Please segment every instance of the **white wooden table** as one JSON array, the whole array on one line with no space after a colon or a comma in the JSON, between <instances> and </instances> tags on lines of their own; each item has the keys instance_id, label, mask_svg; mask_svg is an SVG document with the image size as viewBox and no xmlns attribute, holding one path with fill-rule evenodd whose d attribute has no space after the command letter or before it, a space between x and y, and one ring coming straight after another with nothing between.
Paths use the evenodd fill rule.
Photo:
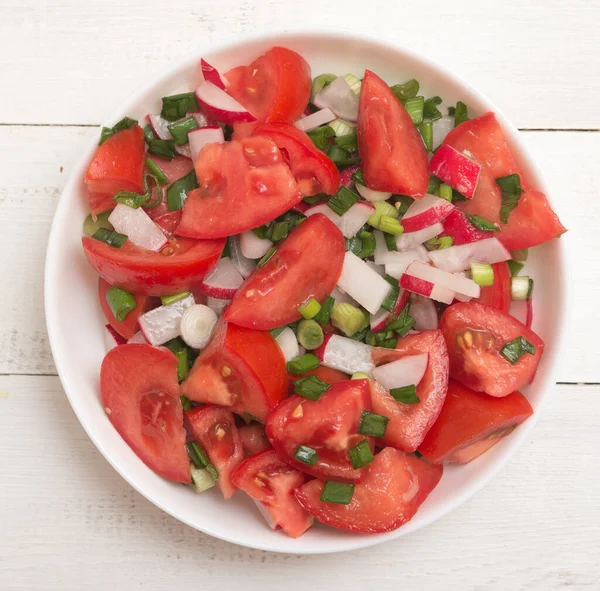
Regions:
<instances>
[{"instance_id":1,"label":"white wooden table","mask_svg":"<svg viewBox=\"0 0 600 591\"><path fill-rule=\"evenodd\" d=\"M598 0L481 1L380 2L297 0L180 0L176 3L159 0L2 0L0 7L0 363L0 589L155 589L184 587L259 590L322 588L366 589L600 589L600 469L600 365L598 355L600 264L598 238L600 231L600 45L597 40L600 6ZM423 531L376 548L340 555L297 557L252 551L214 540L175 521L131 489L95 450L70 409L55 372L45 330L42 281L47 234L61 189L81 150L110 110L147 78L203 40L216 41L225 33L241 33L266 28L317 24L361 29L401 41L449 66L491 97L518 126L560 198L559 212L570 233L575 303L571 338L564 346L565 364L533 436L496 480L458 511Z\"/></svg>"}]
</instances>

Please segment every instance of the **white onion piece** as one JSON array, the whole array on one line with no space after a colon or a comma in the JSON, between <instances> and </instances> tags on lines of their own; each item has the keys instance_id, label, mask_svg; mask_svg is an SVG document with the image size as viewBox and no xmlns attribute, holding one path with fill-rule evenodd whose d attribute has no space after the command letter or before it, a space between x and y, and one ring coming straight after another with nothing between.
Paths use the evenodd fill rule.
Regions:
<instances>
[{"instance_id":1,"label":"white onion piece","mask_svg":"<svg viewBox=\"0 0 600 591\"><path fill-rule=\"evenodd\" d=\"M225 123L232 124L239 122L249 122L256 121L256 118L250 113L237 101L223 90L206 80L196 91L196 98L207 114L217 120Z\"/></svg>"},{"instance_id":2,"label":"white onion piece","mask_svg":"<svg viewBox=\"0 0 600 591\"><path fill-rule=\"evenodd\" d=\"M216 126L202 127L199 129L194 130L188 133L190 152L192 161L195 162L201 149L206 145L212 143L222 143L225 141L223 131L220 127Z\"/></svg>"},{"instance_id":3,"label":"white onion piece","mask_svg":"<svg viewBox=\"0 0 600 591\"><path fill-rule=\"evenodd\" d=\"M281 350L286 361L287 362L294 359L300 355L298 342L295 333L291 328L287 327L275 339Z\"/></svg>"},{"instance_id":4,"label":"white onion piece","mask_svg":"<svg viewBox=\"0 0 600 591\"><path fill-rule=\"evenodd\" d=\"M378 332L384 329L391 313L381 308L375 315L371 315L370 322L371 331Z\"/></svg>"},{"instance_id":5,"label":"white onion piece","mask_svg":"<svg viewBox=\"0 0 600 591\"><path fill-rule=\"evenodd\" d=\"M421 272L421 269L428 266L418 261L414 261L407 269L400 279L399 286L409 292L415 293L450 305L454 299L455 293L454 291L444 286L436 284L428 279L429 275ZM425 274L425 277L420 276Z\"/></svg>"},{"instance_id":6,"label":"white onion piece","mask_svg":"<svg viewBox=\"0 0 600 591\"><path fill-rule=\"evenodd\" d=\"M403 357L397 360L377 367L371 372L374 379L387 389L399 388L411 385L418 385L422 379L427 368L429 353Z\"/></svg>"},{"instance_id":7,"label":"white onion piece","mask_svg":"<svg viewBox=\"0 0 600 591\"><path fill-rule=\"evenodd\" d=\"M367 221L376 209L368 203L358 201L344 215L340 216L335 212L325 203L314 206L306 210L304 214L309 217L318 213L322 214L329 218L341 231L346 238L350 238L354 236Z\"/></svg>"},{"instance_id":8,"label":"white onion piece","mask_svg":"<svg viewBox=\"0 0 600 591\"><path fill-rule=\"evenodd\" d=\"M368 201L372 202L385 201L391 197L392 193L377 191L371 189L359 183L355 183L356 189L361 196Z\"/></svg>"},{"instance_id":9,"label":"white onion piece","mask_svg":"<svg viewBox=\"0 0 600 591\"><path fill-rule=\"evenodd\" d=\"M441 145L444 139L447 135L454 127L454 117L446 116L433 122L433 148L434 150Z\"/></svg>"},{"instance_id":10,"label":"white onion piece","mask_svg":"<svg viewBox=\"0 0 600 591\"><path fill-rule=\"evenodd\" d=\"M472 280L458 274L451 273L429 265L416 261L409 266L406 273L423 280L463 295L473 298L479 297L480 293L480 286Z\"/></svg>"},{"instance_id":11,"label":"white onion piece","mask_svg":"<svg viewBox=\"0 0 600 591\"><path fill-rule=\"evenodd\" d=\"M330 296L334 298L335 303L349 303L355 306L359 306L358 302L336 286L331 293Z\"/></svg>"},{"instance_id":12,"label":"white onion piece","mask_svg":"<svg viewBox=\"0 0 600 591\"><path fill-rule=\"evenodd\" d=\"M109 221L114 227L117 232L127 235L129 241L138 247L157 252L161 250L168 242L167 237L142 208L135 209L123 204L119 203L112 212L109 217Z\"/></svg>"},{"instance_id":13,"label":"white onion piece","mask_svg":"<svg viewBox=\"0 0 600 591\"><path fill-rule=\"evenodd\" d=\"M294 124L295 127L305 132L311 131L319 127L336 119L337 117L330 108L325 108L297 120Z\"/></svg>"},{"instance_id":14,"label":"white onion piece","mask_svg":"<svg viewBox=\"0 0 600 591\"><path fill-rule=\"evenodd\" d=\"M330 108L339 118L354 122L358 120L358 114L359 98L352 90L347 81L342 77L338 77L314 96L313 104L321 109L326 108Z\"/></svg>"},{"instance_id":15,"label":"white onion piece","mask_svg":"<svg viewBox=\"0 0 600 591\"><path fill-rule=\"evenodd\" d=\"M415 320L414 330L434 330L438 328L439 321L437 311L435 305L432 300L415 294L411 299L410 314Z\"/></svg>"},{"instance_id":16,"label":"white onion piece","mask_svg":"<svg viewBox=\"0 0 600 591\"><path fill-rule=\"evenodd\" d=\"M326 342L325 346L320 352L322 365L334 369L350 374L358 372L364 372L368 373L375 367L372 358L372 347L361 342L337 335L332 335Z\"/></svg>"},{"instance_id":17,"label":"white onion piece","mask_svg":"<svg viewBox=\"0 0 600 591\"><path fill-rule=\"evenodd\" d=\"M126 340L109 324L106 324L104 331L104 338L106 350L107 353L112 349L121 344L125 344Z\"/></svg>"},{"instance_id":18,"label":"white onion piece","mask_svg":"<svg viewBox=\"0 0 600 591\"><path fill-rule=\"evenodd\" d=\"M421 199L414 201L410 206L402 218L402 225L405 231L409 233L422 230L444 220L456 207L450 202L435 195L427 194Z\"/></svg>"},{"instance_id":19,"label":"white onion piece","mask_svg":"<svg viewBox=\"0 0 600 591\"><path fill-rule=\"evenodd\" d=\"M164 305L151 310L140 316L138 321L142 332L147 342L154 346L158 346L180 335L180 327L181 319L185 310L196 303L192 294L183 299L168 305Z\"/></svg>"},{"instance_id":20,"label":"white onion piece","mask_svg":"<svg viewBox=\"0 0 600 591\"><path fill-rule=\"evenodd\" d=\"M230 300L214 298L209 296L207 298L206 305L211 308L219 317L224 309L230 302Z\"/></svg>"},{"instance_id":21,"label":"white onion piece","mask_svg":"<svg viewBox=\"0 0 600 591\"><path fill-rule=\"evenodd\" d=\"M181 319L180 328L181 336L187 345L195 349L200 349L206 346L210 340L214 328L218 319L217 315L210 307L200 304L195 304L185 309Z\"/></svg>"},{"instance_id":22,"label":"white onion piece","mask_svg":"<svg viewBox=\"0 0 600 591\"><path fill-rule=\"evenodd\" d=\"M408 251L414 249L428 240L435 237L443 232L443 226L441 222L439 222L431 226L415 232L405 233L398 235L396 239L397 248L401 251Z\"/></svg>"},{"instance_id":23,"label":"white onion piece","mask_svg":"<svg viewBox=\"0 0 600 591\"><path fill-rule=\"evenodd\" d=\"M253 231L249 230L244 232L240 236L240 244L242 255L249 259L259 259L265 255L274 244L268 239L260 239Z\"/></svg>"},{"instance_id":24,"label":"white onion piece","mask_svg":"<svg viewBox=\"0 0 600 591\"><path fill-rule=\"evenodd\" d=\"M253 260L244 256L241 249L240 238L239 236L233 236L229 238L229 242L231 254L231 260L233 264L244 279L248 277L256 268L256 262Z\"/></svg>"},{"instance_id":25,"label":"white onion piece","mask_svg":"<svg viewBox=\"0 0 600 591\"><path fill-rule=\"evenodd\" d=\"M137 331L127 342L127 344L147 344L147 342L143 335L142 331Z\"/></svg>"},{"instance_id":26,"label":"white onion piece","mask_svg":"<svg viewBox=\"0 0 600 591\"><path fill-rule=\"evenodd\" d=\"M471 262L476 262L492 264L508 260L511 258L511 254L502 244L497 238L493 237L475 242L453 246L446 249L431 251L429 255L434 264L439 268L449 272L458 272L470 268Z\"/></svg>"},{"instance_id":27,"label":"white onion piece","mask_svg":"<svg viewBox=\"0 0 600 591\"><path fill-rule=\"evenodd\" d=\"M151 125L154 132L159 139L164 140L169 140L173 139L171 134L168 128L169 122L158 115L148 115L147 117Z\"/></svg>"},{"instance_id":28,"label":"white onion piece","mask_svg":"<svg viewBox=\"0 0 600 591\"><path fill-rule=\"evenodd\" d=\"M229 257L222 257L213 272L203 282L200 287L201 291L208 296L223 299L232 299L236 292L243 282L243 278Z\"/></svg>"}]
</instances>

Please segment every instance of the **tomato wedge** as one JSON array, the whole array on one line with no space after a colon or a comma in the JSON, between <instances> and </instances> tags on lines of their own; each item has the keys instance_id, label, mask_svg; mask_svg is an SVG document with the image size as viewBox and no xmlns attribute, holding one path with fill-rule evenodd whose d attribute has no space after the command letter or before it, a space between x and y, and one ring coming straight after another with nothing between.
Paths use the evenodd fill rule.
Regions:
<instances>
[{"instance_id":1,"label":"tomato wedge","mask_svg":"<svg viewBox=\"0 0 600 591\"><path fill-rule=\"evenodd\" d=\"M265 432L264 426L258 423L254 422L253 423L239 427L238 430L245 456L250 456L260 452L272 448Z\"/></svg>"},{"instance_id":2,"label":"tomato wedge","mask_svg":"<svg viewBox=\"0 0 600 591\"><path fill-rule=\"evenodd\" d=\"M450 380L446 400L438 418L419 447L419 452L428 460L435 463L468 463L489 449L533 414L533 409L525 397L519 392L514 392L503 398L494 398L482 393L475 392L455 381Z\"/></svg>"},{"instance_id":3,"label":"tomato wedge","mask_svg":"<svg viewBox=\"0 0 600 591\"><path fill-rule=\"evenodd\" d=\"M189 192L183 207L182 219L177 231L178 235L194 238L211 239L228 237L259 226L272 220L292 207L302 199L297 183L276 145L266 137L261 136L236 141L208 144L200 152L195 164L199 188Z\"/></svg>"},{"instance_id":4,"label":"tomato wedge","mask_svg":"<svg viewBox=\"0 0 600 591\"><path fill-rule=\"evenodd\" d=\"M511 301L511 285L512 279L509 266L506 262L501 262L492 265L494 276L494 283L490 286L482 287L480 293L480 297L473 301L507 312L508 312Z\"/></svg>"},{"instance_id":5,"label":"tomato wedge","mask_svg":"<svg viewBox=\"0 0 600 591\"><path fill-rule=\"evenodd\" d=\"M209 274L217 263L224 247L226 240L193 240L182 238L172 238L169 244L158 253L139 248L127 242L120 249L88 237L83 237L82 243L88 262L101 277L109 283L136 294L159 296L189 291Z\"/></svg>"},{"instance_id":6,"label":"tomato wedge","mask_svg":"<svg viewBox=\"0 0 600 591\"><path fill-rule=\"evenodd\" d=\"M318 520L335 528L358 533L381 533L394 530L412 519L418 509L441 479L443 471L443 466L428 463L411 455L407 455L393 448L386 448L375 456L375 460L365 468L361 481L355 485L352 500L346 505L329 503L319 500L325 483L320 480L312 480L296 490L296 497L301 505Z\"/></svg>"},{"instance_id":7,"label":"tomato wedge","mask_svg":"<svg viewBox=\"0 0 600 591\"><path fill-rule=\"evenodd\" d=\"M168 184L161 186L162 196L161 204L144 210L155 222L157 218L170 213L181 216L181 211L170 212L167 201L167 190L173 183L190 173L194 168L192 160L183 156L178 156L169 161L165 159L154 156L150 157L154 162L162 171L168 179ZM153 186L150 202L154 203L158 196L156 188ZM148 169L147 172L152 172Z\"/></svg>"},{"instance_id":8,"label":"tomato wedge","mask_svg":"<svg viewBox=\"0 0 600 591\"><path fill-rule=\"evenodd\" d=\"M340 189L340 174L336 166L328 156L318 149L306 133L287 123L276 122L263 124L257 127L254 133L255 137L262 135L271 139L277 146L285 157L303 195L310 196L322 193L333 195Z\"/></svg>"},{"instance_id":9,"label":"tomato wedge","mask_svg":"<svg viewBox=\"0 0 600 591\"><path fill-rule=\"evenodd\" d=\"M288 385L285 359L275 339L267 332L246 329L232 324L222 323L218 327L209 345L204 349L196 360L187 378L182 384L182 393L194 401L229 407L230 410L239 414L248 413L264 424L268 410L274 407L287 393Z\"/></svg>"},{"instance_id":10,"label":"tomato wedge","mask_svg":"<svg viewBox=\"0 0 600 591\"><path fill-rule=\"evenodd\" d=\"M429 353L428 367L421 381L417 387L417 395L420 402L408 405L397 401L385 390L373 382L372 395L373 412L389 417L385 435L380 444L393 447L408 452L415 451L440 413L446 395L448 380L448 354L441 330L428 330L417 334L406 336L399 341L395 350L376 348L373 352L373 359L376 364L388 363L405 356Z\"/></svg>"},{"instance_id":11,"label":"tomato wedge","mask_svg":"<svg viewBox=\"0 0 600 591\"><path fill-rule=\"evenodd\" d=\"M373 72L366 69L361 88L358 122L358 141L359 153L363 160L362 165L363 174L368 187L375 190L397 193L420 199L425 195L429 180L427 153L422 139L409 114L388 85Z\"/></svg>"},{"instance_id":12,"label":"tomato wedge","mask_svg":"<svg viewBox=\"0 0 600 591\"><path fill-rule=\"evenodd\" d=\"M289 388L290 394L294 389L294 382L302 378L313 375L317 377L322 381L329 384L334 384L339 382L348 380L350 376L340 371L323 366L320 366L314 370L309 371L301 375L292 374L288 374Z\"/></svg>"},{"instance_id":13,"label":"tomato wedge","mask_svg":"<svg viewBox=\"0 0 600 591\"><path fill-rule=\"evenodd\" d=\"M267 450L251 456L245 460L232 475L232 479L235 485L264 506L275 524L291 537L296 538L303 534L313 524L313 519L300 505L293 494L296 489L307 481L306 475L282 461L274 450Z\"/></svg>"},{"instance_id":14,"label":"tomato wedge","mask_svg":"<svg viewBox=\"0 0 600 591\"><path fill-rule=\"evenodd\" d=\"M157 474L174 481L188 483L191 479L189 461L185 445L186 439L177 373L178 360L170 351L141 344L125 344L114 348L104 357L100 374L100 387L103 405L110 421L120 435L142 461Z\"/></svg>"},{"instance_id":15,"label":"tomato wedge","mask_svg":"<svg viewBox=\"0 0 600 591\"><path fill-rule=\"evenodd\" d=\"M500 310L476 303L458 303L447 308L441 318L440 325L448 350L450 362L450 376L477 392L483 392L496 397L503 397L521 388L533 378L544 349L544 343L533 331L513 317ZM535 347L535 354L525 352L515 364L510 363L500 352L504 345L521 336Z\"/></svg>"},{"instance_id":16,"label":"tomato wedge","mask_svg":"<svg viewBox=\"0 0 600 591\"><path fill-rule=\"evenodd\" d=\"M302 222L286 239L279 244L277 250L267 263L253 272L239 289L225 312L225 319L237 325L264 330L269 330L289 323L302 318L297 308L312 296L321 303L330 294L340 277L345 254L345 242L340 230L323 214L315 214Z\"/></svg>"},{"instance_id":17,"label":"tomato wedge","mask_svg":"<svg viewBox=\"0 0 600 591\"><path fill-rule=\"evenodd\" d=\"M231 481L232 472L237 468L244 458L242 442L235 423L234 415L228 410L211 406L205 406L195 408L185 413L185 417L190 427L193 438L204 450L207 454L211 463L218 471L217 483L225 499L230 499L237 487Z\"/></svg>"},{"instance_id":18,"label":"tomato wedge","mask_svg":"<svg viewBox=\"0 0 600 591\"><path fill-rule=\"evenodd\" d=\"M88 190L88 198L91 214L97 214L114 208L116 204L111 198L122 190L140 193L144 192L143 178L145 155L143 130L138 125L129 129L122 130L106 140L97 150L86 172L84 180Z\"/></svg>"},{"instance_id":19,"label":"tomato wedge","mask_svg":"<svg viewBox=\"0 0 600 591\"><path fill-rule=\"evenodd\" d=\"M482 216L488 220L500 224L501 230L497 235L507 249L515 250L533 247L560 235L566 230L551 207L543 193L532 189L515 159L500 127L493 113L488 113L481 117L464 122L449 133L443 143L451 146L460 152L468 151L472 157L482 166L474 198L457 204L465 212ZM510 213L507 225L500 223L501 192L495 179L515 173L520 175L521 185L524 191L517 207Z\"/></svg>"},{"instance_id":20,"label":"tomato wedge","mask_svg":"<svg viewBox=\"0 0 600 591\"><path fill-rule=\"evenodd\" d=\"M373 449L373 439L358 433L363 411L371 411L370 389L368 380L349 380L332 385L316 402L297 395L290 395L268 414L266 426L266 433L274 448L287 462L309 474L317 477L356 481L361 477L362 469L354 469L350 460L349 451L356 445L366 439ZM312 467L295 459L294 455L301 444L316 450L319 457Z\"/></svg>"}]
</instances>

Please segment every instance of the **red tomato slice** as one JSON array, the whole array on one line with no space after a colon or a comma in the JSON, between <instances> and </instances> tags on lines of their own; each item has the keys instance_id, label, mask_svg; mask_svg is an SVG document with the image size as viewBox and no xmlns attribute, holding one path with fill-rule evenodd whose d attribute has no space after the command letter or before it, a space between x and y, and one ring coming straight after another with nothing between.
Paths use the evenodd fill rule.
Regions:
<instances>
[{"instance_id":1,"label":"red tomato slice","mask_svg":"<svg viewBox=\"0 0 600 591\"><path fill-rule=\"evenodd\" d=\"M362 169L366 183L371 189L408 195L418 200L425 195L429 181L427 152L420 134L406 110L387 84L371 71L366 69L361 88L358 122L358 141L359 153L363 160Z\"/></svg>"},{"instance_id":2,"label":"red tomato slice","mask_svg":"<svg viewBox=\"0 0 600 591\"><path fill-rule=\"evenodd\" d=\"M365 468L361 481L355 485L352 500L346 505L323 502L319 499L325 482L318 480L311 480L296 491L296 497L301 505L318 520L335 528L358 533L380 533L395 530L411 519L442 477L443 469L441 465L430 464L411 455L407 455L395 449L386 448L375 456L375 460Z\"/></svg>"},{"instance_id":3,"label":"red tomato slice","mask_svg":"<svg viewBox=\"0 0 600 591\"><path fill-rule=\"evenodd\" d=\"M114 316L106 298L106 294L112 286L100 277L99 282L99 299L102 310L108 322L121 336L127 340L131 338L136 332L138 328L138 317L159 304L158 300L149 296L134 294L136 304L136 308L128 313L124 321L119 322Z\"/></svg>"},{"instance_id":4,"label":"red tomato slice","mask_svg":"<svg viewBox=\"0 0 600 591\"><path fill-rule=\"evenodd\" d=\"M508 313L511 301L511 285L512 279L509 266L506 262L501 262L492 265L494 273L494 281L493 285L481 288L480 297L472 301L482 304L487 305Z\"/></svg>"},{"instance_id":5,"label":"red tomato slice","mask_svg":"<svg viewBox=\"0 0 600 591\"><path fill-rule=\"evenodd\" d=\"M144 191L143 177L145 157L144 138L143 131L140 126L135 127L120 131L108 139L99 147L86 172L84 180L88 190L89 207L92 214L98 214L104 211L114 208L116 204L111 198L121 190L140 193Z\"/></svg>"},{"instance_id":6,"label":"red tomato slice","mask_svg":"<svg viewBox=\"0 0 600 591\"><path fill-rule=\"evenodd\" d=\"M273 450L267 450L251 456L245 460L233 474L232 478L235 485L257 501L261 502L267 510L275 524L291 537L296 538L303 534L313 524L313 519L300 505L294 495L294 491L307 481L307 476L282 461Z\"/></svg>"},{"instance_id":7,"label":"red tomato slice","mask_svg":"<svg viewBox=\"0 0 600 591\"><path fill-rule=\"evenodd\" d=\"M271 139L281 151L288 162L291 171L298 183L300 190L304 196L310 196L322 193L333 195L340 189L340 174L336 166L328 156L318 149L306 133L289 124L277 122L259 125L254 132L255 136L263 135Z\"/></svg>"},{"instance_id":8,"label":"red tomato slice","mask_svg":"<svg viewBox=\"0 0 600 591\"><path fill-rule=\"evenodd\" d=\"M176 231L181 221L182 214L181 210L177 210L160 215L153 218L153 220L163 231L168 237L172 237Z\"/></svg>"},{"instance_id":9,"label":"red tomato slice","mask_svg":"<svg viewBox=\"0 0 600 591\"><path fill-rule=\"evenodd\" d=\"M183 483L191 482L190 466L185 445L186 439L177 373L178 360L170 351L143 344L125 344L114 348L104 357L100 374L100 386L103 405L110 421L121 436L141 460L156 473L166 478Z\"/></svg>"},{"instance_id":10,"label":"red tomato slice","mask_svg":"<svg viewBox=\"0 0 600 591\"><path fill-rule=\"evenodd\" d=\"M258 423L254 422L247 425L242 425L238 430L242 444L245 456L250 456L271 448L271 446L265 432L264 426Z\"/></svg>"},{"instance_id":11,"label":"red tomato slice","mask_svg":"<svg viewBox=\"0 0 600 591\"><path fill-rule=\"evenodd\" d=\"M301 375L288 374L289 388L289 392L292 393L294 389L294 382L302 378L313 375L317 377L322 381L329 384L334 384L343 381L347 381L350 376L340 371L323 366L320 366L314 370L309 371Z\"/></svg>"},{"instance_id":12,"label":"red tomato slice","mask_svg":"<svg viewBox=\"0 0 600 591\"><path fill-rule=\"evenodd\" d=\"M120 249L88 237L83 237L82 244L88 261L98 274L109 283L136 294L160 296L189 291L209 274L217 263L224 247L226 240L192 240L183 238L171 239L170 243L158 253L141 249L127 242Z\"/></svg>"},{"instance_id":13,"label":"red tomato slice","mask_svg":"<svg viewBox=\"0 0 600 591\"><path fill-rule=\"evenodd\" d=\"M311 77L309 64L297 52L281 47L274 47L247 66L240 66L228 71L225 76L229 83L227 91L260 121L281 121L291 123L300 117L307 105L310 97Z\"/></svg>"},{"instance_id":14,"label":"red tomato slice","mask_svg":"<svg viewBox=\"0 0 600 591\"><path fill-rule=\"evenodd\" d=\"M477 392L483 392L496 397L506 396L530 382L534 375L542 355L544 347L543 341L531 330L513 317L502 311L476 303L458 303L447 308L441 318L440 325L448 350L450 362L450 376ZM500 352L504 345L520 336L524 338L536 348L535 354L524 353L513 366Z\"/></svg>"},{"instance_id":15,"label":"red tomato slice","mask_svg":"<svg viewBox=\"0 0 600 591\"><path fill-rule=\"evenodd\" d=\"M482 216L488 220L499 224L502 229L498 236L507 249L515 250L533 247L560 235L566 230L552 209L543 193L532 189L515 159L507 143L503 133L492 112L481 117L464 122L449 133L443 143L451 146L460 152L468 151L473 158L482 166L474 198L457 204L465 212ZM506 225L500 223L501 192L494 179L516 173L521 177L521 185L525 192L521 197L518 206L511 212Z\"/></svg>"},{"instance_id":16,"label":"red tomato slice","mask_svg":"<svg viewBox=\"0 0 600 591\"><path fill-rule=\"evenodd\" d=\"M154 207L145 210L152 219L156 220L156 218L169 214L177 214L181 218L181 211L170 212L167 201L167 189L176 181L190 173L194 168L193 163L191 159L183 156L174 157L171 161L154 156L150 157L164 173L168 180L168 184L162 186L162 199L160 204ZM154 203L158 196L156 188L153 186L150 202Z\"/></svg>"},{"instance_id":17,"label":"red tomato slice","mask_svg":"<svg viewBox=\"0 0 600 591\"><path fill-rule=\"evenodd\" d=\"M233 235L259 226L272 220L292 207L302 199L297 183L276 145L266 137L252 137L245 140L208 144L200 152L195 165L199 188L188 193L183 209L182 219L177 231L179 235L194 238L220 238Z\"/></svg>"},{"instance_id":18,"label":"red tomato slice","mask_svg":"<svg viewBox=\"0 0 600 591\"><path fill-rule=\"evenodd\" d=\"M448 393L442 410L437 420L431 428L419 448L419 452L428 460L435 463L467 463L482 454L511 432L518 425L525 421L534 412L530 404L520 392L514 392L503 398L494 398L481 393L477 393L451 379L448 386Z\"/></svg>"},{"instance_id":19,"label":"red tomato slice","mask_svg":"<svg viewBox=\"0 0 600 591\"><path fill-rule=\"evenodd\" d=\"M309 474L318 477L356 481L361 477L362 469L353 469L348 451L365 438L373 449L373 439L357 433L364 410L371 411L369 380L347 380L333 385L316 402L297 395L290 395L268 414L266 426L266 433L274 448L287 462ZM309 466L293 458L300 444L315 449L319 457L314 466Z\"/></svg>"},{"instance_id":20,"label":"red tomato slice","mask_svg":"<svg viewBox=\"0 0 600 591\"><path fill-rule=\"evenodd\" d=\"M415 451L429 429L434 423L441 410L446 394L448 379L448 354L442 333L438 330L428 330L420 333L406 336L399 341L395 350L376 348L373 352L373 359L376 364L388 363L405 356L429 353L429 359L427 369L417 388L417 395L420 399L420 403L408 405L398 402L387 391L375 384L372 388L372 396L373 412L390 418L385 435L380 444L393 447L408 452Z\"/></svg>"},{"instance_id":21,"label":"red tomato slice","mask_svg":"<svg viewBox=\"0 0 600 591\"><path fill-rule=\"evenodd\" d=\"M323 214L315 214L302 222L285 240L278 244L277 250L267 263L253 272L239 289L225 312L225 319L238 325L267 331L302 318L297 308L312 296L321 303L331 293L341 274L345 253L345 245L343 236L338 228Z\"/></svg>"},{"instance_id":22,"label":"red tomato slice","mask_svg":"<svg viewBox=\"0 0 600 591\"><path fill-rule=\"evenodd\" d=\"M288 386L285 359L275 339L267 332L246 329L231 324L223 323L218 327L210 343L196 360L187 379L182 383L182 392L192 400L224 406L239 414L248 413L264 423L268 410L272 408L286 395Z\"/></svg>"},{"instance_id":23,"label":"red tomato slice","mask_svg":"<svg viewBox=\"0 0 600 591\"><path fill-rule=\"evenodd\" d=\"M235 423L234 415L228 410L211 406L195 407L184 414L190 427L194 439L204 450L207 454L211 463L218 471L217 483L225 499L230 499L237 487L231 481L232 472L240 465L244 457L242 442Z\"/></svg>"}]
</instances>

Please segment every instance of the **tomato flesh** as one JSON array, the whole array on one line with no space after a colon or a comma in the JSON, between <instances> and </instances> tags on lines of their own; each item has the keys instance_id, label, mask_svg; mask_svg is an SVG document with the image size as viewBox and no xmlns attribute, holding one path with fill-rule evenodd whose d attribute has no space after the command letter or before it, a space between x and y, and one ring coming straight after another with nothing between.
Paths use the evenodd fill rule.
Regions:
<instances>
[{"instance_id":1,"label":"tomato flesh","mask_svg":"<svg viewBox=\"0 0 600 591\"><path fill-rule=\"evenodd\" d=\"M278 244L277 250L267 263L253 272L239 289L225 312L225 319L238 325L263 330L267 330L290 323L301 318L298 307L312 296L321 303L331 293L341 274L345 253L345 242L340 230L323 214L315 214L302 222L285 240Z\"/></svg>"},{"instance_id":2,"label":"tomato flesh","mask_svg":"<svg viewBox=\"0 0 600 591\"><path fill-rule=\"evenodd\" d=\"M486 305L503 311L508 312L512 298L511 291L512 278L508 264L505 262L501 262L492 265L494 276L494 283L490 286L482 287L480 291L480 297L475 300L478 303Z\"/></svg>"},{"instance_id":3,"label":"tomato flesh","mask_svg":"<svg viewBox=\"0 0 600 591\"><path fill-rule=\"evenodd\" d=\"M390 418L385 434L379 445L393 447L406 452L415 451L438 416L444 403L448 381L448 354L441 330L426 330L400 339L395 350L378 348L373 351L373 359L376 364L388 363L406 356L429 353L428 365L422 380L417 386L417 395L420 402L408 405L397 401L384 389L374 383L371 389L372 395L373 412Z\"/></svg>"},{"instance_id":4,"label":"tomato flesh","mask_svg":"<svg viewBox=\"0 0 600 591\"><path fill-rule=\"evenodd\" d=\"M238 430L242 444L245 457L250 456L260 452L272 448L265 432L264 426L258 423L254 422L253 423L239 427Z\"/></svg>"},{"instance_id":5,"label":"tomato flesh","mask_svg":"<svg viewBox=\"0 0 600 591\"><path fill-rule=\"evenodd\" d=\"M192 160L183 156L178 156L169 161L165 159L154 156L151 157L155 164L163 171L169 183L161 187L162 198L160 204L145 210L151 218L155 220L163 215L174 214L181 216L181 211L170 212L167 200L167 191L173 183L190 173L194 168ZM153 204L158 197L157 189L152 184L152 193L150 201Z\"/></svg>"},{"instance_id":6,"label":"tomato flesh","mask_svg":"<svg viewBox=\"0 0 600 591\"><path fill-rule=\"evenodd\" d=\"M358 533L381 533L394 530L410 520L441 479L443 472L443 466L431 464L395 449L387 447L376 455L374 461L366 467L360 482L355 485L352 500L346 505L329 503L319 500L325 483L320 480L313 480L300 487L295 493L300 505L318 520L335 528Z\"/></svg>"},{"instance_id":7,"label":"tomato flesh","mask_svg":"<svg viewBox=\"0 0 600 591\"><path fill-rule=\"evenodd\" d=\"M276 405L287 393L288 385L285 359L275 339L267 332L246 329L232 324L222 323L218 327L209 345L204 349L196 360L187 378L182 384L182 392L191 400L228 407L232 411L240 414L247 413L264 423L268 411Z\"/></svg>"},{"instance_id":8,"label":"tomato flesh","mask_svg":"<svg viewBox=\"0 0 600 591\"><path fill-rule=\"evenodd\" d=\"M179 396L180 392L177 376L178 359L169 351L142 344L125 344L114 348L104 357L100 374L100 387L103 405L110 421L120 435L142 461L157 474L177 482L188 483L191 479L189 461L185 447L186 433L183 424L183 412Z\"/></svg>"},{"instance_id":9,"label":"tomato flesh","mask_svg":"<svg viewBox=\"0 0 600 591\"><path fill-rule=\"evenodd\" d=\"M442 316L440 324L448 350L450 365L450 377L477 392L483 392L496 397L503 397L519 389L532 380L544 350L544 343L533 331L510 315L500 310L476 303L458 303L449 307ZM503 346L518 337L523 337L536 348L534 355L525 352L513 366L500 352Z\"/></svg>"}]
</instances>

